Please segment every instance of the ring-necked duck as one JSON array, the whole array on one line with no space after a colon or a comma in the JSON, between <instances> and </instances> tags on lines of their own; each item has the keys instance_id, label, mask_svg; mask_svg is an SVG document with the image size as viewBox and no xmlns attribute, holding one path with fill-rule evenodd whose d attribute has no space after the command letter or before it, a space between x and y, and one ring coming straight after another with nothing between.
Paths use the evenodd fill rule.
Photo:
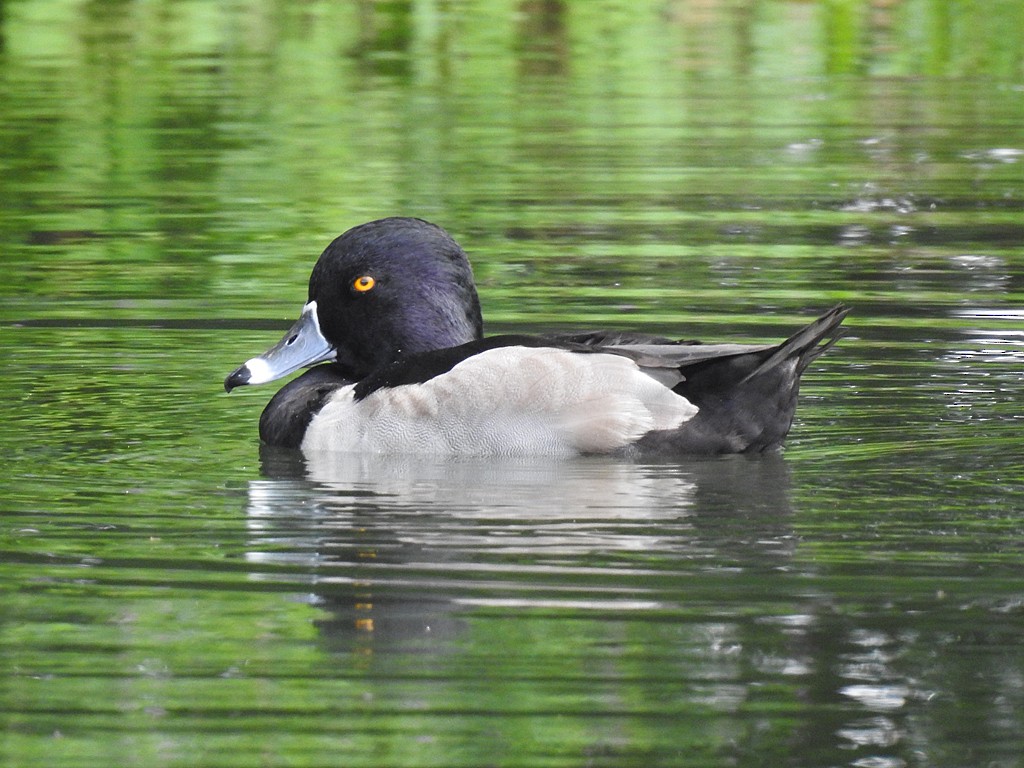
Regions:
<instances>
[{"instance_id":1,"label":"ring-necked duck","mask_svg":"<svg viewBox=\"0 0 1024 768\"><path fill-rule=\"evenodd\" d=\"M356 451L455 454L560 455L583 453L672 454L756 452L778 447L791 426L801 375L810 363L835 342L847 308L835 307L778 345L681 343L642 334L607 332L483 338L481 312L469 261L460 246L440 227L414 218L387 218L355 227L333 241L319 258L310 277L308 299L297 322L273 348L228 375L224 388L269 382L301 368L323 362L284 386L270 401L260 418L260 436L265 443L316 451Z\"/></svg>"}]
</instances>

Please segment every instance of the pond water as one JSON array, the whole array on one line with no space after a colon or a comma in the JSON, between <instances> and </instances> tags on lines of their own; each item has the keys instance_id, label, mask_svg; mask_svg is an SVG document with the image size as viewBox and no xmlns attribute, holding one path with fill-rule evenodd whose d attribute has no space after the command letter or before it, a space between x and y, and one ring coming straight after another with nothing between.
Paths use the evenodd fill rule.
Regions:
<instances>
[{"instance_id":1,"label":"pond water","mask_svg":"<svg viewBox=\"0 0 1024 768\"><path fill-rule=\"evenodd\" d=\"M6 766L479 766L1024 766L1024 13L1018 3L911 2L667 2L45 3L0 4L0 390L8 403L0 443L0 763ZM637 462L592 458L554 462L347 456L325 463L259 447L255 425L274 385L223 394L224 375L278 338L304 301L308 272L325 243L350 225L389 214L424 216L448 228L472 256L490 332L620 326L705 340L774 341L836 302L851 305L847 337L807 372L796 424L781 455Z\"/></svg>"}]
</instances>

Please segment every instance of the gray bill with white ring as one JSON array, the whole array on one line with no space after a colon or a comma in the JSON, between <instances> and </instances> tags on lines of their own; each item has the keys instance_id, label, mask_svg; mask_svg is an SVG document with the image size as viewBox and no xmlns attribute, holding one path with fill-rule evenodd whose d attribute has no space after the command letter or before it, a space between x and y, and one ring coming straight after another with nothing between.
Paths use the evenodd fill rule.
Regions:
<instances>
[{"instance_id":1,"label":"gray bill with white ring","mask_svg":"<svg viewBox=\"0 0 1024 768\"><path fill-rule=\"evenodd\" d=\"M278 343L262 355L250 359L226 378L224 383L227 393L237 386L261 384L278 379L304 367L335 359L337 350L322 335L317 314L316 301L311 301L304 306L300 317Z\"/></svg>"}]
</instances>

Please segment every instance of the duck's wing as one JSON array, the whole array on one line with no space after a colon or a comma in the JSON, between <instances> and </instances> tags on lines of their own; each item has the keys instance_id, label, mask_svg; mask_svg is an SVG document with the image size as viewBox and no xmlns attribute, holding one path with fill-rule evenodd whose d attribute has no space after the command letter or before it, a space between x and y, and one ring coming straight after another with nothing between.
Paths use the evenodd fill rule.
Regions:
<instances>
[{"instance_id":1,"label":"duck's wing","mask_svg":"<svg viewBox=\"0 0 1024 768\"><path fill-rule=\"evenodd\" d=\"M646 373L671 389L685 378L681 370L684 366L697 362L770 350L773 345L707 344L690 340L673 340L666 337L631 332L607 330L551 334L543 337L557 346L580 351L609 352L630 358Z\"/></svg>"},{"instance_id":2,"label":"duck's wing","mask_svg":"<svg viewBox=\"0 0 1024 768\"><path fill-rule=\"evenodd\" d=\"M781 344L760 345L727 343L707 343L691 340L674 340L666 337L626 331L608 330L546 334L545 339L571 347L576 345L612 351L634 359L641 366L655 368L679 367L711 360L765 352L770 350L774 353L761 361L758 371L766 370L791 357L795 352L802 362L802 369L838 341L839 336L834 333L850 310L839 304L803 328Z\"/></svg>"},{"instance_id":3,"label":"duck's wing","mask_svg":"<svg viewBox=\"0 0 1024 768\"><path fill-rule=\"evenodd\" d=\"M685 380L687 367L704 362L726 359L765 352L773 348L772 346L729 344L699 344L688 346L648 344L629 344L595 348L627 357L633 360L643 372L672 389Z\"/></svg>"},{"instance_id":4,"label":"duck's wing","mask_svg":"<svg viewBox=\"0 0 1024 768\"><path fill-rule=\"evenodd\" d=\"M710 344L685 340L675 341L662 337L614 331L604 331L558 334L548 337L557 342L573 346L579 345L596 350L616 353L630 358L649 374L671 386L686 379L686 370L716 361L722 363L735 358L742 368L748 368L745 379L752 379L787 361L797 360L797 376L815 359L839 340L837 329L849 311L846 307L837 306L804 327L781 344L758 345L727 343Z\"/></svg>"},{"instance_id":5,"label":"duck's wing","mask_svg":"<svg viewBox=\"0 0 1024 768\"><path fill-rule=\"evenodd\" d=\"M606 329L545 334L545 338L561 343L576 344L588 346L599 346L603 347L620 345L665 345L672 346L701 344L697 341L683 340L676 340L666 337L636 332Z\"/></svg>"}]
</instances>

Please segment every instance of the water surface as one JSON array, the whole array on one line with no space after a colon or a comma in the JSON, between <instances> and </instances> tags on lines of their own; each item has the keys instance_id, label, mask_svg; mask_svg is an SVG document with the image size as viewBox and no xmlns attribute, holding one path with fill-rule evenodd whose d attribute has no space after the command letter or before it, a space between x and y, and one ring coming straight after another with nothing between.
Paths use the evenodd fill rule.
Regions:
<instances>
[{"instance_id":1,"label":"water surface","mask_svg":"<svg viewBox=\"0 0 1024 768\"><path fill-rule=\"evenodd\" d=\"M7 400L0 522L0 759L4 765L399 765L1020 766L1024 710L1024 470L1020 453L1024 383L1024 20L1016 3L995 3L983 14L943 3L478 2L387 4L7 4L0 22L0 389ZM490 331L616 326L711 340L772 341L838 301L853 306L847 338L807 373L797 422L782 455L636 462L345 457L317 462L258 447L256 421L274 386L223 394L223 375L277 338L302 305L309 268L326 243L348 226L389 214L421 215L447 227L471 253Z\"/></svg>"}]
</instances>

